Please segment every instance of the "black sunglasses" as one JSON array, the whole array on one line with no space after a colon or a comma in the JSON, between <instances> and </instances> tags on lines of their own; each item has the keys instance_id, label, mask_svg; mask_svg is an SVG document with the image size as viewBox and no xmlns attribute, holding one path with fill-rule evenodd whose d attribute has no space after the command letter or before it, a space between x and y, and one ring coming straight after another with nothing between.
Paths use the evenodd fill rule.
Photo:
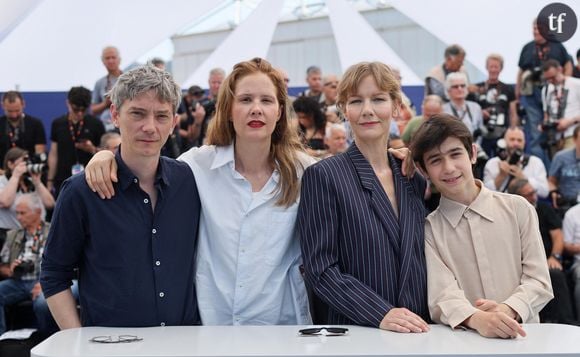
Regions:
<instances>
[{"instance_id":1,"label":"black sunglasses","mask_svg":"<svg viewBox=\"0 0 580 357\"><path fill-rule=\"evenodd\" d=\"M324 330L328 333L326 335L334 336L332 335L343 335L347 334L348 330L348 328L336 327L317 327L313 328L308 328L299 330L299 334L302 335L317 335L321 333L323 329Z\"/></svg>"}]
</instances>

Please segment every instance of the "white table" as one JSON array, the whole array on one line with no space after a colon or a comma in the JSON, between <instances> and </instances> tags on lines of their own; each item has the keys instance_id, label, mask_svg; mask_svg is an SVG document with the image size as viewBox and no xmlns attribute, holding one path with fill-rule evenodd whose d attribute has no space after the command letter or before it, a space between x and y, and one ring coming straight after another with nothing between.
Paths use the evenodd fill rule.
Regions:
<instances>
[{"instance_id":1,"label":"white table","mask_svg":"<svg viewBox=\"0 0 580 357\"><path fill-rule=\"evenodd\" d=\"M448 326L432 325L430 332L419 334L403 334L356 326L348 326L350 332L345 336L299 336L297 331L305 326L229 326L122 328L89 327L60 331L32 349L31 356L86 356L137 356L141 357L168 356L336 356L467 356L475 357L492 356L580 356L580 327L554 324L531 324L524 326L528 337L509 340L483 338L473 331L452 331ZM101 344L88 341L93 337L103 335L117 335L121 334L135 335L144 339L138 342L114 344Z\"/></svg>"}]
</instances>

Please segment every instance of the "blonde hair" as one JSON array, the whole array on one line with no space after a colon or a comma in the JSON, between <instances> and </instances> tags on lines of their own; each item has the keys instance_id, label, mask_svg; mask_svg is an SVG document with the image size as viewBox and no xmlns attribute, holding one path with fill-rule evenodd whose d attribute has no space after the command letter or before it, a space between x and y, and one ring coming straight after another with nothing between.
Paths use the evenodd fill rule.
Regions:
<instances>
[{"instance_id":1,"label":"blonde hair","mask_svg":"<svg viewBox=\"0 0 580 357\"><path fill-rule=\"evenodd\" d=\"M338 86L337 105L343 114L348 97L356 94L361 81L368 76L371 76L380 90L387 92L395 104L393 108L399 108L402 102L402 98L399 83L390 67L383 63L379 62L363 62L353 65L348 68Z\"/></svg>"},{"instance_id":2,"label":"blonde hair","mask_svg":"<svg viewBox=\"0 0 580 357\"><path fill-rule=\"evenodd\" d=\"M491 53L493 54L488 55L486 59L486 66L487 66L489 61L491 60L495 60L499 62L500 64L500 69L503 69L504 64L504 60L502 56L501 55L496 53Z\"/></svg>"},{"instance_id":3,"label":"blonde hair","mask_svg":"<svg viewBox=\"0 0 580 357\"><path fill-rule=\"evenodd\" d=\"M236 135L232 121L230 121L236 86L243 77L257 73L263 73L271 80L275 88L277 101L280 107L281 115L271 136L270 153L270 158L281 176L275 191L279 195L276 205L287 207L295 203L298 197L300 188L297 165L301 165L298 155L303 149L297 133L291 125L286 87L283 76L265 60L260 58L255 58L248 61L241 62L235 65L232 72L227 76L220 87L217 99L215 116L210 122L207 135L207 144L221 146L227 146L234 143Z\"/></svg>"}]
</instances>

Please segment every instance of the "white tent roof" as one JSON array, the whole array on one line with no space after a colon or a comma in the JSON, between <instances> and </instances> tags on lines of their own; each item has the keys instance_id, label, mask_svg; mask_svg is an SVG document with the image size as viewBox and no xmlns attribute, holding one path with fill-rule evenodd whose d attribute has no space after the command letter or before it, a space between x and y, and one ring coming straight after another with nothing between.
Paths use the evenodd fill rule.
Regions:
<instances>
[{"instance_id":1,"label":"white tent roof","mask_svg":"<svg viewBox=\"0 0 580 357\"><path fill-rule=\"evenodd\" d=\"M116 45L120 50L123 65L128 65L144 54L149 50L213 8L219 2L210 0L198 1L166 0L162 2L151 0L110 0L88 1L66 0L51 0L40 2L11 32L0 44L2 63L0 67L0 91L17 88L23 91L62 91L79 84L92 88L96 80L106 74L100 59L102 48L108 45ZM1 4L0 14L4 12L4 3Z\"/></svg>"},{"instance_id":2,"label":"white tent roof","mask_svg":"<svg viewBox=\"0 0 580 357\"><path fill-rule=\"evenodd\" d=\"M148 0L110 0L88 1L64 0L3 0L0 4L0 51L2 58L0 69L0 91L16 88L23 91L64 91L75 85L81 84L90 88L98 78L105 74L100 58L102 47L114 45L120 49L123 66L127 66L182 29L224 2L220 0L189 1L173 0L158 1ZM514 82L520 51L523 45L532 39L531 22L542 7L551 2L544 0L484 0L474 1L452 0L388 0L390 4L447 44L458 43L465 47L468 60L484 72L485 58L490 52L499 52L505 59L503 77L506 82ZM361 60L379 59L399 67L407 84L418 84L423 73L414 74L379 36L370 32L371 28L344 0L329 0L330 18L336 36L340 59L343 67ZM282 0L264 0L250 16L235 30L197 71L191 75L187 83L203 83L196 78L200 72L204 80L209 68L221 66L228 71L235 62L257 56L265 56L279 17ZM574 55L580 43L580 30L565 44L569 52ZM573 8L578 9L578 0L561 0Z\"/></svg>"}]
</instances>

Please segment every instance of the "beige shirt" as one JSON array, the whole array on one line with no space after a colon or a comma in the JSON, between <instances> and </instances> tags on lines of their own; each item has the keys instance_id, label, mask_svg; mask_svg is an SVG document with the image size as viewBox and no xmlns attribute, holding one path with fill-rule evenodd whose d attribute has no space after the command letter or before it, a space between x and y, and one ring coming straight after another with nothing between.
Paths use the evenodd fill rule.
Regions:
<instances>
[{"instance_id":1,"label":"beige shirt","mask_svg":"<svg viewBox=\"0 0 580 357\"><path fill-rule=\"evenodd\" d=\"M455 328L478 310L474 307L476 299L483 298L506 304L516 311L524 323L539 322L539 312L553 297L546 258L540 234L537 215L533 206L520 196L491 191L483 186L480 180L475 181L481 189L476 199L468 206L442 197L438 208L428 216L425 229L428 282L428 300L431 317L436 323L443 323Z\"/></svg>"}]
</instances>

